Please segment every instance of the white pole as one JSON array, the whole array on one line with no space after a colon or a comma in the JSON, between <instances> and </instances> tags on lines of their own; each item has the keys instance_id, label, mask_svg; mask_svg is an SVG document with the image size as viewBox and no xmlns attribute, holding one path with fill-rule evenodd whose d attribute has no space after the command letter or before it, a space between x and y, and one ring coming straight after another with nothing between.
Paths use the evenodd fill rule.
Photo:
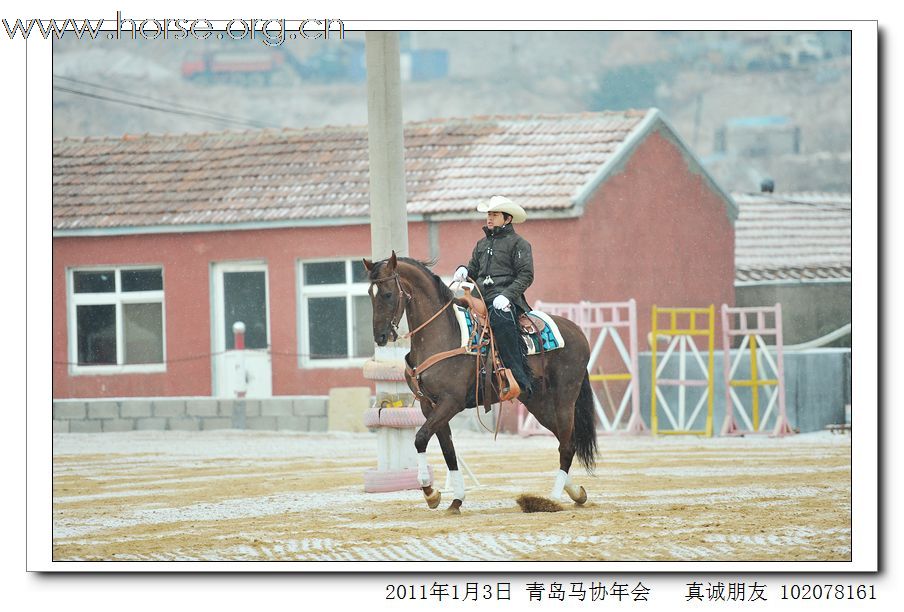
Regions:
<instances>
[{"instance_id":1,"label":"white pole","mask_svg":"<svg viewBox=\"0 0 904 612\"><path fill-rule=\"evenodd\" d=\"M409 252L408 241L404 157L404 138L402 116L399 39L398 32L366 32L366 41L370 191L372 254L375 261L388 258L393 250L400 256L407 256Z\"/></svg>"},{"instance_id":2,"label":"white pole","mask_svg":"<svg viewBox=\"0 0 904 612\"><path fill-rule=\"evenodd\" d=\"M394 251L399 256L409 255L404 161L404 135L402 117L399 39L398 32L366 32L366 44L371 236L373 261L387 259ZM404 406L411 405L411 394L404 380L404 356L410 349L410 341L401 339L384 347L375 347L374 359L364 365L364 375L375 382L376 406L391 405L401 400ZM396 429L382 427L378 433L378 470L392 482L391 489L417 488L417 459L414 447L414 428ZM403 316L399 326L400 337L407 332L407 321Z\"/></svg>"}]
</instances>

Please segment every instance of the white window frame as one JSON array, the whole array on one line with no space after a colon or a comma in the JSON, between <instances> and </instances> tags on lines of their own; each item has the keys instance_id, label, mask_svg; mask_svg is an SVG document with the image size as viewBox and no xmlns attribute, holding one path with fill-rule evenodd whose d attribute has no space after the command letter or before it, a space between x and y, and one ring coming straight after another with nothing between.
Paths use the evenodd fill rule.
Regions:
<instances>
[{"instance_id":1,"label":"white window frame","mask_svg":"<svg viewBox=\"0 0 904 612\"><path fill-rule=\"evenodd\" d=\"M298 325L299 367L307 369L364 367L362 366L373 357L350 357L330 359L311 359L310 340L308 333L308 298L317 297L341 297L346 298L347 352L352 355L354 348L354 302L353 297L364 296L369 297L368 291L369 283L364 282L352 283L352 265L361 265L361 259L335 258L316 258L318 259L297 260L296 272L298 292L297 291L299 308ZM326 285L304 285L304 265L308 264L345 262L346 282Z\"/></svg>"},{"instance_id":2,"label":"white window frame","mask_svg":"<svg viewBox=\"0 0 904 612\"><path fill-rule=\"evenodd\" d=\"M163 266L159 264L145 265L110 265L80 266L67 269L67 303L69 374L74 376L85 375L110 375L166 372L167 366L165 290L125 292L121 291L121 272L131 270L159 269L163 277ZM116 305L117 365L90 365L78 363L78 346L77 307L81 305L110 305ZM162 347L163 362L148 364L124 364L124 322L122 314L123 304L161 303ZM74 293L74 273L80 272L105 271L110 270L114 271L115 292L91 293Z\"/></svg>"}]
</instances>

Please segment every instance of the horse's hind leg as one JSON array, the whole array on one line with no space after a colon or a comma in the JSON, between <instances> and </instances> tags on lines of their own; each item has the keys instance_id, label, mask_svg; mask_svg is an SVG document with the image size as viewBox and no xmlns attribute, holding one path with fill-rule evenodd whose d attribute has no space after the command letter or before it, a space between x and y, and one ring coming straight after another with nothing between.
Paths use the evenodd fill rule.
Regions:
<instances>
[{"instance_id":1,"label":"horse's hind leg","mask_svg":"<svg viewBox=\"0 0 904 612\"><path fill-rule=\"evenodd\" d=\"M587 493L583 486L575 485L571 480L570 474L567 474L564 490L568 495L576 504L581 505L587 501Z\"/></svg>"},{"instance_id":2,"label":"horse's hind leg","mask_svg":"<svg viewBox=\"0 0 904 612\"><path fill-rule=\"evenodd\" d=\"M556 500L561 499L563 492L568 491L570 496L577 502L580 497L580 492L571 484L569 472L576 451L572 440L573 426L573 421L559 411L556 403L557 399L548 396L544 398L536 398L530 409L541 424L554 433L559 443L560 468L556 475L550 497ZM572 493L578 495L577 499Z\"/></svg>"},{"instance_id":3,"label":"horse's hind leg","mask_svg":"<svg viewBox=\"0 0 904 612\"><path fill-rule=\"evenodd\" d=\"M564 401L560 398L556 410L557 430L556 434L559 441L560 469L557 473L551 494L552 498L556 500L561 499L563 491L578 505L584 504L587 500L587 495L584 487L573 484L570 474L570 470L576 451L574 440L575 423L573 416L573 402ZM564 411L558 407L565 405Z\"/></svg>"},{"instance_id":4,"label":"horse's hind leg","mask_svg":"<svg viewBox=\"0 0 904 612\"><path fill-rule=\"evenodd\" d=\"M573 422L559 411L557 405L557 424L556 435L559 442L560 469L557 473L550 496L555 500L561 499L563 493L570 480L569 472L572 464L575 453L575 449L572 438L573 428Z\"/></svg>"},{"instance_id":5,"label":"horse's hind leg","mask_svg":"<svg viewBox=\"0 0 904 612\"><path fill-rule=\"evenodd\" d=\"M557 472L555 482L550 496L554 499L561 499L563 491L576 503L580 505L587 501L587 495L585 489L581 486L574 484L571 479L570 472L570 459L568 462L568 467L563 469L561 466L563 462L562 450L560 445L560 470ZM571 455L573 459L574 452L572 449Z\"/></svg>"},{"instance_id":6,"label":"horse's hind leg","mask_svg":"<svg viewBox=\"0 0 904 612\"><path fill-rule=\"evenodd\" d=\"M448 423L437 431L436 435L440 443L443 454L449 473L449 477L453 490L453 499L447 511L452 514L460 514L460 508L465 497L465 489L463 476L459 470L458 465L457 457L451 437L451 428Z\"/></svg>"}]
</instances>

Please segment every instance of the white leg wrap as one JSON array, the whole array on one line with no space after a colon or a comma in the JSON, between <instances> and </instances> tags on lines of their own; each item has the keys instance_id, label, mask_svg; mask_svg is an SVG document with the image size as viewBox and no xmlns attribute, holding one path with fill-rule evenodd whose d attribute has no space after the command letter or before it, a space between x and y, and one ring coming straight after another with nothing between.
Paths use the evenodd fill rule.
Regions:
<instances>
[{"instance_id":1,"label":"white leg wrap","mask_svg":"<svg viewBox=\"0 0 904 612\"><path fill-rule=\"evenodd\" d=\"M449 478L453 491L453 498L464 501L465 497L465 487L463 475L459 470L448 471Z\"/></svg>"},{"instance_id":2,"label":"white leg wrap","mask_svg":"<svg viewBox=\"0 0 904 612\"><path fill-rule=\"evenodd\" d=\"M570 474L567 474L566 482L565 483L564 488L569 494L573 498L580 497L581 493L581 488L579 485L575 485L572 481Z\"/></svg>"},{"instance_id":3,"label":"white leg wrap","mask_svg":"<svg viewBox=\"0 0 904 612\"><path fill-rule=\"evenodd\" d=\"M555 481L552 491L550 495L552 499L556 500L561 499L562 494L567 481L568 481L568 474L562 470L558 470Z\"/></svg>"},{"instance_id":4,"label":"white leg wrap","mask_svg":"<svg viewBox=\"0 0 904 612\"><path fill-rule=\"evenodd\" d=\"M417 453L418 475L418 482L423 487L431 485L431 479L428 467L426 452Z\"/></svg>"}]
</instances>

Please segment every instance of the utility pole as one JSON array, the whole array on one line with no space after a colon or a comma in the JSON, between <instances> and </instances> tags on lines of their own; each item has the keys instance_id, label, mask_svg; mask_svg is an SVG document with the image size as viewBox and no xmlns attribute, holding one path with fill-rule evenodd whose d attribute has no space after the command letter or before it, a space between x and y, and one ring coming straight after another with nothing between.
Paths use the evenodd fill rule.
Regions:
<instances>
[{"instance_id":1,"label":"utility pole","mask_svg":"<svg viewBox=\"0 0 904 612\"><path fill-rule=\"evenodd\" d=\"M404 163L404 141L402 115L399 34L395 32L366 32L367 93L368 97L368 121L372 254L374 262L388 258L394 249L399 256L409 255L408 244L406 197Z\"/></svg>"},{"instance_id":2,"label":"utility pole","mask_svg":"<svg viewBox=\"0 0 904 612\"><path fill-rule=\"evenodd\" d=\"M404 158L404 136L402 115L399 36L397 32L366 32L366 49L370 191L370 212L373 261L386 260L394 250L398 256L409 256ZM408 408L414 401L404 377L404 356L410 351L410 341L401 337L407 330L406 318L402 317L399 327L399 340L384 347L376 346L374 356L363 368L364 377L374 381L377 415L403 417L393 422L403 422L406 426L384 424L379 416L373 425L377 430L378 469L365 472L365 491L374 492L420 488L417 477L417 455L414 447L415 417L422 418L419 407ZM374 419L372 409L366 419Z\"/></svg>"}]
</instances>

